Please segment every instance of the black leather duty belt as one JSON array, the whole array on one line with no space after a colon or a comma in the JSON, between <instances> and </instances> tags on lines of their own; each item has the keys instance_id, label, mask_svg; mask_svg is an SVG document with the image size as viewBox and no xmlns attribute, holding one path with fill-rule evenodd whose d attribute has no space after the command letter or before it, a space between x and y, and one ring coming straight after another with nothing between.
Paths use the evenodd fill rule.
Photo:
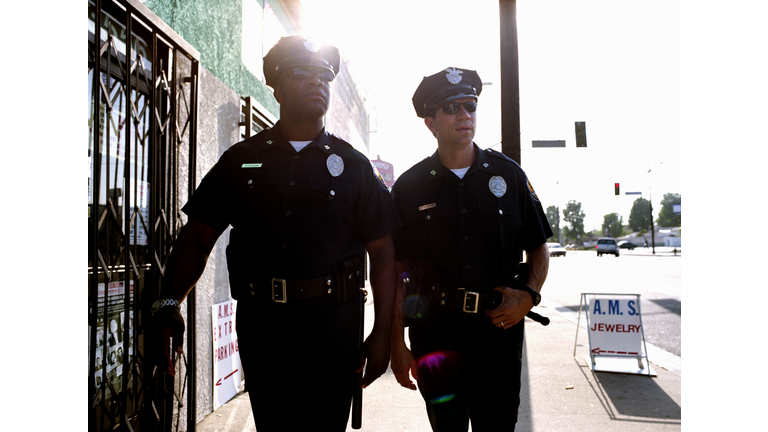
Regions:
<instances>
[{"instance_id":1,"label":"black leather duty belt","mask_svg":"<svg viewBox=\"0 0 768 432\"><path fill-rule=\"evenodd\" d=\"M499 291L494 291L490 293L481 293L468 291L460 287L457 291L440 292L440 304L443 306L460 310L466 313L476 313L494 309L501 304L503 297Z\"/></svg>"},{"instance_id":2,"label":"black leather duty belt","mask_svg":"<svg viewBox=\"0 0 768 432\"><path fill-rule=\"evenodd\" d=\"M263 299L267 291L268 291L270 300L276 303L286 303L290 301L316 298L324 296L335 296L339 301L343 301L351 299L357 296L362 288L355 289L352 283L334 283L334 278L330 276L317 278L306 280L289 280L274 278L269 280L269 289L264 291L264 285L251 284L251 296L255 298L259 297Z\"/></svg>"},{"instance_id":3,"label":"black leather duty belt","mask_svg":"<svg viewBox=\"0 0 768 432\"><path fill-rule=\"evenodd\" d=\"M294 281L282 279L272 278L270 288L271 300L278 303L286 303L289 299L296 300L320 297L324 295L329 295L333 294L332 280L330 276L306 280Z\"/></svg>"}]
</instances>

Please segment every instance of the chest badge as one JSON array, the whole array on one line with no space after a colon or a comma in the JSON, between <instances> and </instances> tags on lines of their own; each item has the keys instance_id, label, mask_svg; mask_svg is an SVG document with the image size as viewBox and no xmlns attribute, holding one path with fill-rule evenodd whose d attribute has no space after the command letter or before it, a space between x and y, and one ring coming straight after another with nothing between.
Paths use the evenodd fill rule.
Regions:
<instances>
[{"instance_id":1,"label":"chest badge","mask_svg":"<svg viewBox=\"0 0 768 432\"><path fill-rule=\"evenodd\" d=\"M343 173L344 167L344 163L342 158L336 154L332 154L327 158L326 165L330 173L333 177L337 177Z\"/></svg>"},{"instance_id":2,"label":"chest badge","mask_svg":"<svg viewBox=\"0 0 768 432\"><path fill-rule=\"evenodd\" d=\"M501 198L506 193L507 189L507 185L503 177L499 176L493 176L489 181L489 188L493 195L497 197L497 198Z\"/></svg>"}]
</instances>

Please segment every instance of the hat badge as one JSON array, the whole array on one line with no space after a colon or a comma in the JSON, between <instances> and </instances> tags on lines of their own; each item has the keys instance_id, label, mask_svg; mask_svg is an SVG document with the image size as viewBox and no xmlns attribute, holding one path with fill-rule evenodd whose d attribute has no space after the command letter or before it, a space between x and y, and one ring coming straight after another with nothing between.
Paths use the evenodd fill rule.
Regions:
<instances>
[{"instance_id":1,"label":"hat badge","mask_svg":"<svg viewBox=\"0 0 768 432\"><path fill-rule=\"evenodd\" d=\"M315 43L311 41L305 40L303 43L306 49L311 52L313 53L317 53L321 47L320 44Z\"/></svg>"},{"instance_id":2,"label":"hat badge","mask_svg":"<svg viewBox=\"0 0 768 432\"><path fill-rule=\"evenodd\" d=\"M459 84L462 80L462 76L460 75L464 72L453 68L448 68L450 69L446 69L447 74L446 77L450 83L454 85Z\"/></svg>"}]
</instances>

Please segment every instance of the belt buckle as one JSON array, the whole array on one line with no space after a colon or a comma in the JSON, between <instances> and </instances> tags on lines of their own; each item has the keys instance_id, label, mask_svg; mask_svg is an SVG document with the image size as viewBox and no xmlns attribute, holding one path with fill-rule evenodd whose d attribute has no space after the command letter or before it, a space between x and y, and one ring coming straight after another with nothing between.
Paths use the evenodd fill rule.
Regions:
<instances>
[{"instance_id":1,"label":"belt buckle","mask_svg":"<svg viewBox=\"0 0 768 432\"><path fill-rule=\"evenodd\" d=\"M286 282L284 279L280 279L272 278L271 283L272 301L279 303L287 303L287 297Z\"/></svg>"},{"instance_id":2,"label":"belt buckle","mask_svg":"<svg viewBox=\"0 0 768 432\"><path fill-rule=\"evenodd\" d=\"M477 313L479 304L479 293L475 292L464 291L464 299L462 307L462 311L466 313Z\"/></svg>"}]
</instances>

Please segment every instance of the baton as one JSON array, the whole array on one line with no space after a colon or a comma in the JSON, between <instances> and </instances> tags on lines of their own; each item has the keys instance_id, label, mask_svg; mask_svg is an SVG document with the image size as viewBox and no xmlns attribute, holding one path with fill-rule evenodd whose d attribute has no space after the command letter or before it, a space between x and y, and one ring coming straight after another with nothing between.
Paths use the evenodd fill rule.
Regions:
<instances>
[{"instance_id":1,"label":"baton","mask_svg":"<svg viewBox=\"0 0 768 432\"><path fill-rule=\"evenodd\" d=\"M363 390L361 386L361 381L363 373L362 371L356 376L356 384L353 395L352 408L352 414L351 425L353 429L361 429L362 423L362 408ZM358 296L359 297L360 313L360 322L358 330L358 352L362 353L364 338L364 327L365 323L364 316L367 291L361 288L361 291Z\"/></svg>"},{"instance_id":2,"label":"baton","mask_svg":"<svg viewBox=\"0 0 768 432\"><path fill-rule=\"evenodd\" d=\"M529 311L526 316L531 319L545 326L549 325L550 321L550 319L535 312L531 311Z\"/></svg>"},{"instance_id":3,"label":"baton","mask_svg":"<svg viewBox=\"0 0 768 432\"><path fill-rule=\"evenodd\" d=\"M527 282L529 269L528 264L523 262L518 265L518 274L515 279L524 286ZM550 323L550 319L530 310L526 316L534 321L546 326Z\"/></svg>"}]
</instances>

